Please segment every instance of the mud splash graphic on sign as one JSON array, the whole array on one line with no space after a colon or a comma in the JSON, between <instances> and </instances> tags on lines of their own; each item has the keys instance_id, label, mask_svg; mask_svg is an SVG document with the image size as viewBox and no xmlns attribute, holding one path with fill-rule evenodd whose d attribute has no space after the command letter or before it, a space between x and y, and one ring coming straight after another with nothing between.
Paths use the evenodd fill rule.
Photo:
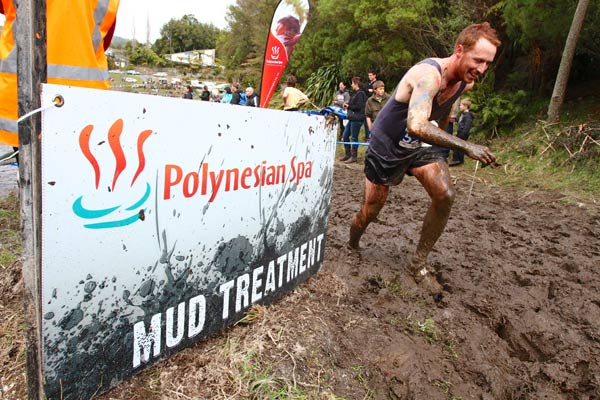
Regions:
<instances>
[{"instance_id":1,"label":"mud splash graphic on sign","mask_svg":"<svg viewBox=\"0 0 600 400\"><path fill-rule=\"evenodd\" d=\"M330 171L324 171L321 180L322 196L319 207L310 215L303 215L290 224L277 216L279 201L264 215L272 216L255 238L241 236L220 240L211 248L201 245L182 253L175 243L169 243L167 231L161 231L161 254L153 265L134 268L140 279L138 284L132 287L121 285L116 277L96 277L89 274L71 291L64 293L54 292L53 300L65 296L78 305L72 309L46 313L44 317L59 333L44 335L45 363L47 374L46 393L49 399L87 398L116 384L134 372L134 326L142 321L146 335L153 333L151 343L140 342L140 346L147 346L149 351L145 365L150 365L183 347L214 334L243 317L251 304L252 291L256 291L256 270L263 271L259 281L264 288L271 282L271 290L265 289L257 303L273 301L291 290L321 268L328 211L328 202L332 186ZM190 316L188 300L200 295L205 297L205 321L201 332L193 337L188 337L186 324L178 324L179 320L199 319L197 315ZM305 243L308 250L312 244L314 254L320 250L313 263L303 272L291 272L293 263L297 267ZM166 345L168 332L175 332L180 338L176 345L170 348ZM194 254L213 254L211 263L195 262ZM159 318L158 333L153 331L152 318ZM282 200L294 191L286 187ZM144 362L144 349L140 349L141 358ZM171 308L171 319L167 314ZM230 282L229 288L222 289ZM177 331L183 326L184 332Z\"/></svg>"}]
</instances>

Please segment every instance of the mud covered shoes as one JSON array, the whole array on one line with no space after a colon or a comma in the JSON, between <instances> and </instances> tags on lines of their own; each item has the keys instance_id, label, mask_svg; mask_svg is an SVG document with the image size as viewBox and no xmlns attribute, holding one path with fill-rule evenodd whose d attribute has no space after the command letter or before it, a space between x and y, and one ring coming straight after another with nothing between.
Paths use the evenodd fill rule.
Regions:
<instances>
[{"instance_id":1,"label":"mud covered shoes","mask_svg":"<svg viewBox=\"0 0 600 400\"><path fill-rule=\"evenodd\" d=\"M434 274L435 271L427 265L422 265L412 270L413 277L416 283L423 288L428 291L428 293L434 296L441 294L443 291L443 287L439 283L436 278Z\"/></svg>"}]
</instances>

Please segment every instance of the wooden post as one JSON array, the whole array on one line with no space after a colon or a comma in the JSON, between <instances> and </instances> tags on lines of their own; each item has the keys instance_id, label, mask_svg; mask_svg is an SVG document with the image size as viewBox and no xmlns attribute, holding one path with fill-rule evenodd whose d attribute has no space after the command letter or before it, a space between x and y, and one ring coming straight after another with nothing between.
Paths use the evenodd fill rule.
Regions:
<instances>
[{"instance_id":1,"label":"wooden post","mask_svg":"<svg viewBox=\"0 0 600 400\"><path fill-rule=\"evenodd\" d=\"M42 371L41 333L41 166L39 135L41 131L41 114L37 113L18 123L19 139L19 178L21 214L23 280L24 284L24 300L26 323L28 388L30 400L44 399L44 383ZM40 108L41 83L46 82L47 74L46 47L46 0L15 0L16 18L15 41L17 49L18 99L18 111L20 117L31 111Z\"/></svg>"}]
</instances>

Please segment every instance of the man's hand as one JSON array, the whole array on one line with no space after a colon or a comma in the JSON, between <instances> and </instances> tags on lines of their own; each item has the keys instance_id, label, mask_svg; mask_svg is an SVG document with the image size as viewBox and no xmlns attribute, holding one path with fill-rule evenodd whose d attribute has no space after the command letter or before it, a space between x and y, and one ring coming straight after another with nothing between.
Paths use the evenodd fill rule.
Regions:
<instances>
[{"instance_id":1,"label":"man's hand","mask_svg":"<svg viewBox=\"0 0 600 400\"><path fill-rule=\"evenodd\" d=\"M482 162L484 166L491 164L494 165L496 158L495 156L488 147L475 144L467 142L468 146L464 149L465 153L468 156L473 159L478 160Z\"/></svg>"}]
</instances>

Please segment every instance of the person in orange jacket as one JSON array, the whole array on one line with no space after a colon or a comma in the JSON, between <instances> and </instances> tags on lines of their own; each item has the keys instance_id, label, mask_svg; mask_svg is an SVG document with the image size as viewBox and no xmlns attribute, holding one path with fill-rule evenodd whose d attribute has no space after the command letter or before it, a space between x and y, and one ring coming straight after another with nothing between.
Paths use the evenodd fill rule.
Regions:
<instances>
[{"instance_id":1,"label":"person in orange jacket","mask_svg":"<svg viewBox=\"0 0 600 400\"><path fill-rule=\"evenodd\" d=\"M120 0L46 0L47 18L46 24L47 38L47 83L103 89L110 89L110 80L105 52L110 45L116 24L116 16ZM0 142L18 148L18 133L17 129L18 107L17 72L17 48L15 39L16 25L16 10L13 0L0 0L0 11L6 18L0 37L0 113Z\"/></svg>"}]
</instances>

